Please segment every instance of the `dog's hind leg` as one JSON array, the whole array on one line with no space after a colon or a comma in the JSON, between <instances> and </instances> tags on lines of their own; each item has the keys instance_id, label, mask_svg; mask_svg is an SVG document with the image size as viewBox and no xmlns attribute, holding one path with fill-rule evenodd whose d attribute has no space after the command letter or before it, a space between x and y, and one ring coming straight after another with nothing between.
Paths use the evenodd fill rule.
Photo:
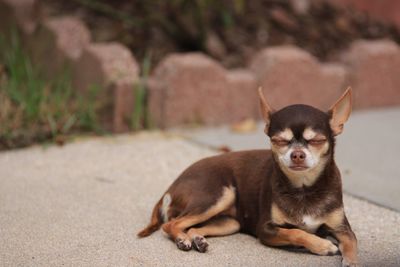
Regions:
<instances>
[{"instance_id":1,"label":"dog's hind leg","mask_svg":"<svg viewBox=\"0 0 400 267\"><path fill-rule=\"evenodd\" d=\"M211 218L229 209L234 205L235 197L235 193L234 188L230 187L224 187L222 195L216 202L215 204L211 206L202 213L195 214L191 213L191 209L195 210L197 208L194 206L188 206L188 215L180 216L162 225L162 229L176 242L178 248L186 251L191 249L191 240L185 232L185 230L194 225L196 225L207 221Z\"/></svg>"},{"instance_id":2,"label":"dog's hind leg","mask_svg":"<svg viewBox=\"0 0 400 267\"><path fill-rule=\"evenodd\" d=\"M207 250L208 244L204 236L218 236L229 235L238 232L240 228L239 222L233 218L229 216L219 216L214 218L213 218L208 221L199 228L190 228L187 233L187 234L192 241L193 247L200 252L204 252Z\"/></svg>"}]
</instances>

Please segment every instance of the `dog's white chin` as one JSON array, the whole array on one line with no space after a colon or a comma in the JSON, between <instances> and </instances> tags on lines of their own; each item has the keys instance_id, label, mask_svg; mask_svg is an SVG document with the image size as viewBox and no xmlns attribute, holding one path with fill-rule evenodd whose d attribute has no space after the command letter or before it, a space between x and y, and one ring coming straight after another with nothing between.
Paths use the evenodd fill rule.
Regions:
<instances>
[{"instance_id":1,"label":"dog's white chin","mask_svg":"<svg viewBox=\"0 0 400 267\"><path fill-rule=\"evenodd\" d=\"M310 168L307 166L289 166L288 169L295 172L305 172L309 170Z\"/></svg>"},{"instance_id":2,"label":"dog's white chin","mask_svg":"<svg viewBox=\"0 0 400 267\"><path fill-rule=\"evenodd\" d=\"M300 166L297 166L292 163L292 162L282 158L279 159L280 166L290 171L298 173L301 172L306 172L311 171L319 165L319 160L313 159L306 160L305 164Z\"/></svg>"},{"instance_id":3,"label":"dog's white chin","mask_svg":"<svg viewBox=\"0 0 400 267\"><path fill-rule=\"evenodd\" d=\"M279 164L281 169L284 173L289 179L295 187L310 186L314 183L321 173L325 166L326 162L326 158L322 158L316 155L314 155L307 149L302 150L306 154L305 163L301 166L305 168L290 168L295 166L292 161L290 156L293 150L294 149L289 149L286 152L281 154L277 153L277 160Z\"/></svg>"},{"instance_id":4,"label":"dog's white chin","mask_svg":"<svg viewBox=\"0 0 400 267\"><path fill-rule=\"evenodd\" d=\"M312 168L308 166L306 168L302 169L294 169L289 166L285 165L282 161L279 162L280 164L281 169L284 173L289 179L295 187L310 186L314 183L321 173L325 165L325 161L324 160L320 160L317 164L313 164Z\"/></svg>"}]
</instances>

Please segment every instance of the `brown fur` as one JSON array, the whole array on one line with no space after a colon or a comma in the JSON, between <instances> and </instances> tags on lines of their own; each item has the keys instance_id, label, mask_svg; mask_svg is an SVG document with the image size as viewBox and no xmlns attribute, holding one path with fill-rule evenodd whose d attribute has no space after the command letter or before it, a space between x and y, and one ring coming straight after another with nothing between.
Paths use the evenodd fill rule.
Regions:
<instances>
[{"instance_id":1,"label":"brown fur","mask_svg":"<svg viewBox=\"0 0 400 267\"><path fill-rule=\"evenodd\" d=\"M161 221L160 214L161 201L160 199L153 209L151 220L150 224L144 229L137 234L139 238L140 237L145 237L151 235L151 234L159 229L162 223Z\"/></svg>"}]
</instances>

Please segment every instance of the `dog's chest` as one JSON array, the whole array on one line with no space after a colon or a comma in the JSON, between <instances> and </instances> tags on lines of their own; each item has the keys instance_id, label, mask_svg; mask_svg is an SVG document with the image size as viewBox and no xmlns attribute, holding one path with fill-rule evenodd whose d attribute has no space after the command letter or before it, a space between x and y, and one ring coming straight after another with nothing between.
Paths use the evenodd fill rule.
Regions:
<instances>
[{"instance_id":1,"label":"dog's chest","mask_svg":"<svg viewBox=\"0 0 400 267\"><path fill-rule=\"evenodd\" d=\"M300 228L312 233L316 231L323 223L321 219L308 215L303 215L303 216L298 226Z\"/></svg>"},{"instance_id":2,"label":"dog's chest","mask_svg":"<svg viewBox=\"0 0 400 267\"><path fill-rule=\"evenodd\" d=\"M314 233L324 222L323 218L319 218L319 217L307 214L296 214L296 216L289 216L284 212L280 209L279 210L278 206L275 204L272 205L271 214L271 218L274 223L278 225L282 225L289 224L306 231L312 233Z\"/></svg>"}]
</instances>

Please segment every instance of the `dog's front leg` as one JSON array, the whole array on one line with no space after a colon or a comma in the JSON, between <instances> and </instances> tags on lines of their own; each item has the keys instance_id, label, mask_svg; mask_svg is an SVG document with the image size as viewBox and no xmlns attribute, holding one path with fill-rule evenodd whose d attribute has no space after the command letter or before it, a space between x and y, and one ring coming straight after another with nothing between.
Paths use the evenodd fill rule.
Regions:
<instances>
[{"instance_id":1,"label":"dog's front leg","mask_svg":"<svg viewBox=\"0 0 400 267\"><path fill-rule=\"evenodd\" d=\"M347 218L344 216L341 224L334 227L327 225L332 227L331 233L336 237L339 242L339 248L343 257L342 266L358 266L357 247L357 240L355 235L351 228L350 224L348 222Z\"/></svg>"},{"instance_id":2,"label":"dog's front leg","mask_svg":"<svg viewBox=\"0 0 400 267\"><path fill-rule=\"evenodd\" d=\"M357 242L356 238L354 234L351 230L347 231L343 231L335 233L334 234L340 243L339 248L342 254L343 258L342 265L347 267L349 266L353 267L358 266L357 251Z\"/></svg>"},{"instance_id":3,"label":"dog's front leg","mask_svg":"<svg viewBox=\"0 0 400 267\"><path fill-rule=\"evenodd\" d=\"M288 246L286 245L300 246L304 247L314 253L320 255L333 255L338 252L338 248L329 240L321 238L313 234L308 233L300 229L288 229L280 227L275 226L271 224L267 224L258 231L258 236L261 242L262 243L269 246Z\"/></svg>"}]
</instances>

